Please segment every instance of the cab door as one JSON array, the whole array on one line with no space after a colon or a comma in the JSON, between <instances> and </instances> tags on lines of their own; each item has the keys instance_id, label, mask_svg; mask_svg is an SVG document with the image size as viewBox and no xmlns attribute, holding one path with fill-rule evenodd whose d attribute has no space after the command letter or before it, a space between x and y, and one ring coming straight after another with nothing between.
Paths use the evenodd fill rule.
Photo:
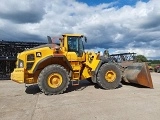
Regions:
<instances>
[{"instance_id":1,"label":"cab door","mask_svg":"<svg viewBox=\"0 0 160 120\"><path fill-rule=\"evenodd\" d=\"M83 41L82 41L81 37L77 36L79 37L75 36L77 37L73 36L70 36L72 37L68 37L68 49L67 58L69 61L72 67L73 71L72 76L72 80L77 80L81 79L81 71L83 68L83 63L85 60L85 54L83 45Z\"/></svg>"},{"instance_id":2,"label":"cab door","mask_svg":"<svg viewBox=\"0 0 160 120\"><path fill-rule=\"evenodd\" d=\"M85 54L84 49L83 42L81 37L76 37L78 36L74 37L76 36L68 36L67 40L68 38L68 50L67 57L69 61L78 61L76 62L80 61L79 62L85 61Z\"/></svg>"}]
</instances>

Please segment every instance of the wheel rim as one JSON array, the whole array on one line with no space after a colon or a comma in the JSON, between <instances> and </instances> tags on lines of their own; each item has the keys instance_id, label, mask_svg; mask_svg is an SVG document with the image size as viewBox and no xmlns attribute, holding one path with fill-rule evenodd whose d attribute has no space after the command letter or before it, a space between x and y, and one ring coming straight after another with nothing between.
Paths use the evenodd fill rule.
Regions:
<instances>
[{"instance_id":1,"label":"wheel rim","mask_svg":"<svg viewBox=\"0 0 160 120\"><path fill-rule=\"evenodd\" d=\"M115 72L111 70L112 71L107 71L107 74L106 72L105 77L106 81L111 82L115 81L116 77L116 73Z\"/></svg>"},{"instance_id":2,"label":"wheel rim","mask_svg":"<svg viewBox=\"0 0 160 120\"><path fill-rule=\"evenodd\" d=\"M54 74L49 75L48 79L48 83L49 87L55 88L59 87L62 83L62 76L61 75L57 73L52 73Z\"/></svg>"}]
</instances>

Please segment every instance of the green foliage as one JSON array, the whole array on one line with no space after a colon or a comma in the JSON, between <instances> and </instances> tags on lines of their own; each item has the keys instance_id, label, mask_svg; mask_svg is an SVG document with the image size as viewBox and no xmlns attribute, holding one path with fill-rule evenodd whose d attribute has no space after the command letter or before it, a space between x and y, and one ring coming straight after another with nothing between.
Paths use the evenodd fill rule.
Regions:
<instances>
[{"instance_id":1,"label":"green foliage","mask_svg":"<svg viewBox=\"0 0 160 120\"><path fill-rule=\"evenodd\" d=\"M137 55L136 58L137 61L140 62L146 62L151 66L154 68L156 67L154 66L160 65L160 60L147 60L147 58L143 55Z\"/></svg>"},{"instance_id":2,"label":"green foliage","mask_svg":"<svg viewBox=\"0 0 160 120\"><path fill-rule=\"evenodd\" d=\"M152 64L160 64L160 60L148 60L148 62L150 62Z\"/></svg>"},{"instance_id":3,"label":"green foliage","mask_svg":"<svg viewBox=\"0 0 160 120\"><path fill-rule=\"evenodd\" d=\"M140 62L147 62L147 58L143 55L137 55L136 58L137 61Z\"/></svg>"}]
</instances>

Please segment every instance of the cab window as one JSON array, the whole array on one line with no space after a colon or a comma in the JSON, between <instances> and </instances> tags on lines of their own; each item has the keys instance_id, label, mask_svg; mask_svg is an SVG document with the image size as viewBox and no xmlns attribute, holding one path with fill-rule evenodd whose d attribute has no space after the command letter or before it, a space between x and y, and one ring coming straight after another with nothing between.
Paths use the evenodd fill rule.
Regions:
<instances>
[{"instance_id":1,"label":"cab window","mask_svg":"<svg viewBox=\"0 0 160 120\"><path fill-rule=\"evenodd\" d=\"M68 39L68 52L75 52L79 57L83 55L84 49L82 38L82 37L73 36L69 36Z\"/></svg>"}]
</instances>

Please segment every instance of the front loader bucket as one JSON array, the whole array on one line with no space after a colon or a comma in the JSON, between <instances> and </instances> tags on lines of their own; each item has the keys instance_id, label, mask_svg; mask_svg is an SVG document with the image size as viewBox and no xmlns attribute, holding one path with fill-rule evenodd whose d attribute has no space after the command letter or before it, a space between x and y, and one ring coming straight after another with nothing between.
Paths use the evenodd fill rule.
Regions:
<instances>
[{"instance_id":1,"label":"front loader bucket","mask_svg":"<svg viewBox=\"0 0 160 120\"><path fill-rule=\"evenodd\" d=\"M148 66L146 63L133 63L128 66L127 67L124 72L123 76L123 80L126 82L139 84L143 86L150 87L148 88L153 88L153 86L151 76L149 71Z\"/></svg>"}]
</instances>

